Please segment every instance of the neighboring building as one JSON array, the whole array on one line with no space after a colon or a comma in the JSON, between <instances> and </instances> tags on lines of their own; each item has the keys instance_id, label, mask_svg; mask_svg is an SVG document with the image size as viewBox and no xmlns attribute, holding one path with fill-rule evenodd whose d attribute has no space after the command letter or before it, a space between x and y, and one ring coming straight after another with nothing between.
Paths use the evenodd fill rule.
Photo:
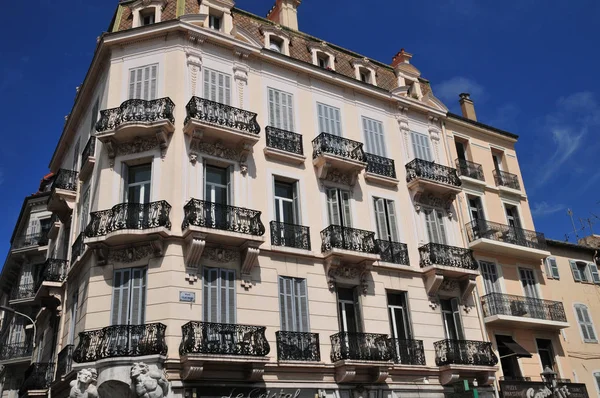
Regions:
<instances>
[{"instance_id":1,"label":"neighboring building","mask_svg":"<svg viewBox=\"0 0 600 398\"><path fill-rule=\"evenodd\" d=\"M121 0L108 33L101 36L91 65L52 158L45 202L51 232L38 261L61 268L57 278L36 274L30 315L38 317L39 354L27 357L24 383L5 371L2 396L37 396L68 397L76 372L87 368L100 396L129 396L132 390L144 397L145 388L169 388L168 397L248 395L252 388L319 398L441 397L465 379L484 397L496 394L497 334L481 315L476 279L480 270L469 244L481 259L494 258L503 264L506 287L493 292L517 293L518 272L531 272L528 289L541 280L541 260L549 255L541 236L521 229L534 229L514 150L517 136L474 122L474 108L465 107L466 118L449 114L403 49L389 66L299 32L296 10L300 0L277 0L266 20L235 8L231 0ZM506 324L520 335L549 340L557 352L548 356L565 367L557 332L566 322L510 316ZM467 225L470 194L484 196L480 224ZM25 268L15 263L1 278L6 293ZM481 225L494 226L497 235L465 240L465 233L483 233ZM467 159L482 165L484 183L472 172ZM12 321L3 324L4 347L11 342ZM534 356L524 369L525 377L541 366ZM456 153L457 142L462 140L467 155ZM143 383L146 377L156 378L156 383ZM526 332L533 325L544 332ZM465 94L461 105L471 105Z\"/></svg>"}]
</instances>

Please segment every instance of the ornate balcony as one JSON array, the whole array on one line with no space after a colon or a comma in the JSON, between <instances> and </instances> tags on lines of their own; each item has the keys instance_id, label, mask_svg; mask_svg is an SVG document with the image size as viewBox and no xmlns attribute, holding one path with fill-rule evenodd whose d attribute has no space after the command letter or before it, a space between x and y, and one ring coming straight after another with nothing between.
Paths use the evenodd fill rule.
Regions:
<instances>
[{"instance_id":1,"label":"ornate balcony","mask_svg":"<svg viewBox=\"0 0 600 398\"><path fill-rule=\"evenodd\" d=\"M25 371L23 384L21 386L19 393L21 395L31 390L44 390L48 388L53 379L55 363L32 363L26 371Z\"/></svg>"},{"instance_id":2,"label":"ornate balcony","mask_svg":"<svg viewBox=\"0 0 600 398\"><path fill-rule=\"evenodd\" d=\"M281 246L311 251L310 232L310 228L303 226L274 221L270 221L271 235L271 242L272 246Z\"/></svg>"},{"instance_id":3,"label":"ornate balcony","mask_svg":"<svg viewBox=\"0 0 600 398\"><path fill-rule=\"evenodd\" d=\"M36 292L35 287L35 282L29 283L24 283L14 287L11 292L11 300L21 301L25 301L34 300Z\"/></svg>"},{"instance_id":4,"label":"ornate balcony","mask_svg":"<svg viewBox=\"0 0 600 398\"><path fill-rule=\"evenodd\" d=\"M358 175L367 165L367 160L364 152L362 143L326 133L322 133L312 141L313 149L313 164L317 169L317 176L321 179L339 182L348 185L354 185Z\"/></svg>"},{"instance_id":5,"label":"ornate balcony","mask_svg":"<svg viewBox=\"0 0 600 398\"><path fill-rule=\"evenodd\" d=\"M29 362L33 351L33 346L31 341L25 341L27 342L13 343L7 343L0 345L0 363L4 364L8 362L12 363L19 362Z\"/></svg>"},{"instance_id":6,"label":"ornate balcony","mask_svg":"<svg viewBox=\"0 0 600 398\"><path fill-rule=\"evenodd\" d=\"M499 254L505 254L535 260L540 260L545 258L551 254L547 248L546 240L544 234L538 232L484 220L475 220L466 225L467 234L469 242L469 247L475 250L489 252Z\"/></svg>"},{"instance_id":7,"label":"ornate balcony","mask_svg":"<svg viewBox=\"0 0 600 398\"><path fill-rule=\"evenodd\" d=\"M461 181L458 176L456 169L428 161L417 158L405 165L406 171L406 178L409 189L413 189L419 191L428 191L444 195L455 195L461 191Z\"/></svg>"},{"instance_id":8,"label":"ornate balcony","mask_svg":"<svg viewBox=\"0 0 600 398\"><path fill-rule=\"evenodd\" d=\"M51 217L49 224L49 226L50 226L48 230L47 235L48 240L52 239L56 239L61 226L61 221L58 215L59 214L54 213Z\"/></svg>"},{"instance_id":9,"label":"ornate balcony","mask_svg":"<svg viewBox=\"0 0 600 398\"><path fill-rule=\"evenodd\" d=\"M391 338L390 341L394 363L402 365L418 365L422 366L426 365L425 355L422 340L410 340Z\"/></svg>"},{"instance_id":10,"label":"ornate balcony","mask_svg":"<svg viewBox=\"0 0 600 398\"><path fill-rule=\"evenodd\" d=\"M321 362L320 350L319 337L318 333L310 333L283 331L276 332L277 350L277 356L279 361L306 361Z\"/></svg>"},{"instance_id":11,"label":"ornate balcony","mask_svg":"<svg viewBox=\"0 0 600 398\"><path fill-rule=\"evenodd\" d=\"M482 303L484 318L484 322L515 327L533 328L542 329L551 329L558 330L569 326L562 302L497 293L492 293L482 297Z\"/></svg>"},{"instance_id":12,"label":"ornate balcony","mask_svg":"<svg viewBox=\"0 0 600 398\"><path fill-rule=\"evenodd\" d=\"M66 345L58 354L57 359L55 381L56 381L67 375L72 371L73 357L73 353L74 345Z\"/></svg>"},{"instance_id":13,"label":"ornate balcony","mask_svg":"<svg viewBox=\"0 0 600 398\"><path fill-rule=\"evenodd\" d=\"M51 308L59 306L61 301L63 300L63 294L62 283L65 281L68 269L69 262L67 260L57 259L47 259L45 263L39 268L39 273L34 278L35 287L34 285L36 303L40 301L42 306Z\"/></svg>"},{"instance_id":14,"label":"ornate balcony","mask_svg":"<svg viewBox=\"0 0 600 398\"><path fill-rule=\"evenodd\" d=\"M292 132L276 128L268 125L265 130L266 136L266 146L264 150L265 155L274 159L296 164L303 164L305 160L303 149L302 135Z\"/></svg>"},{"instance_id":15,"label":"ornate balcony","mask_svg":"<svg viewBox=\"0 0 600 398\"><path fill-rule=\"evenodd\" d=\"M436 365L441 368L440 380L441 384L446 385L454 383L460 379L477 378L480 385L488 385L493 383L498 359L494 353L490 342L465 340L451 340L450 339L435 342L434 347L436 359Z\"/></svg>"},{"instance_id":16,"label":"ornate balcony","mask_svg":"<svg viewBox=\"0 0 600 398\"><path fill-rule=\"evenodd\" d=\"M331 225L321 231L321 251L326 254L326 257L333 256L337 257L346 262L376 261L380 259L379 254L378 247L375 241L375 234L374 232L336 225Z\"/></svg>"},{"instance_id":17,"label":"ornate balcony","mask_svg":"<svg viewBox=\"0 0 600 398\"><path fill-rule=\"evenodd\" d=\"M180 355L197 354L205 354L264 357L269 354L270 350L269 344L265 336L266 327L246 325L202 322L191 321L182 326L182 341L180 347Z\"/></svg>"},{"instance_id":18,"label":"ornate balcony","mask_svg":"<svg viewBox=\"0 0 600 398\"><path fill-rule=\"evenodd\" d=\"M402 265L410 265L409 260L408 249L406 244L402 243L385 240L377 239L376 243L378 247L382 262L386 262L391 263Z\"/></svg>"},{"instance_id":19,"label":"ornate balcony","mask_svg":"<svg viewBox=\"0 0 600 398\"><path fill-rule=\"evenodd\" d=\"M365 152L365 158L367 163L366 170L365 179L371 182L389 186L397 186L398 182L396 175L394 160Z\"/></svg>"},{"instance_id":20,"label":"ornate balcony","mask_svg":"<svg viewBox=\"0 0 600 398\"><path fill-rule=\"evenodd\" d=\"M456 164L457 170L459 177L463 177L467 178L466 182L467 181L485 185L485 179L483 171L482 165L463 159L456 159ZM466 181L461 178L461 180Z\"/></svg>"},{"instance_id":21,"label":"ornate balcony","mask_svg":"<svg viewBox=\"0 0 600 398\"><path fill-rule=\"evenodd\" d=\"M107 358L132 357L151 355L157 355L166 356L167 352L167 346L165 340L165 336L166 326L161 323L149 323L151 324L133 325L116 325L103 328L79 333L79 342L72 355L73 361L80 363L91 362Z\"/></svg>"},{"instance_id":22,"label":"ornate balcony","mask_svg":"<svg viewBox=\"0 0 600 398\"><path fill-rule=\"evenodd\" d=\"M47 206L48 210L59 214L62 219L67 219L71 213L74 206L77 191L79 183L78 172L76 171L64 169L60 169L54 177L52 184L52 191Z\"/></svg>"},{"instance_id":23,"label":"ornate balcony","mask_svg":"<svg viewBox=\"0 0 600 398\"><path fill-rule=\"evenodd\" d=\"M171 207L166 201L158 201L144 204L134 203L123 203L113 206L113 209L94 212L90 213L90 221L85 230L86 244L93 245L101 240L105 243L111 243L114 241L120 243L126 243L141 238L147 238L149 233L156 233L163 238L170 234L166 231L171 229L170 215ZM115 233L118 231L126 231L128 232ZM106 238L97 239L104 236Z\"/></svg>"},{"instance_id":24,"label":"ornate balcony","mask_svg":"<svg viewBox=\"0 0 600 398\"><path fill-rule=\"evenodd\" d=\"M331 353L330 358L336 369L336 383L343 383L353 382L358 373L367 373L374 383L383 383L387 378L393 357L393 350L388 336L384 334L339 332L330 336L331 344Z\"/></svg>"},{"instance_id":25,"label":"ornate balcony","mask_svg":"<svg viewBox=\"0 0 600 398\"><path fill-rule=\"evenodd\" d=\"M46 246L48 243L48 239L47 234L41 232L33 234L19 236L14 239L12 243L11 250L15 251L19 249L19 251L32 249L37 251L40 246Z\"/></svg>"},{"instance_id":26,"label":"ornate balcony","mask_svg":"<svg viewBox=\"0 0 600 398\"><path fill-rule=\"evenodd\" d=\"M502 187L509 188L513 190L520 191L521 189L519 180L518 175L507 172L499 170L493 170L493 174L495 182L497 187Z\"/></svg>"},{"instance_id":27,"label":"ornate balcony","mask_svg":"<svg viewBox=\"0 0 600 398\"><path fill-rule=\"evenodd\" d=\"M36 284L35 289L36 291L41 287L44 282L55 282L62 283L66 279L66 275L68 266L68 261L60 259L47 259L45 263L41 266L41 273L39 278L36 278Z\"/></svg>"},{"instance_id":28,"label":"ornate balcony","mask_svg":"<svg viewBox=\"0 0 600 398\"><path fill-rule=\"evenodd\" d=\"M70 263L72 267L73 265L83 253L86 247L84 242L85 232L81 232L76 239L73 244L71 250L71 259Z\"/></svg>"},{"instance_id":29,"label":"ornate balcony","mask_svg":"<svg viewBox=\"0 0 600 398\"><path fill-rule=\"evenodd\" d=\"M79 178L82 180L86 180L91 173L94 167L96 159L95 156L96 140L96 136L91 136L85 146L82 153L81 158L81 167L79 173Z\"/></svg>"}]
</instances>

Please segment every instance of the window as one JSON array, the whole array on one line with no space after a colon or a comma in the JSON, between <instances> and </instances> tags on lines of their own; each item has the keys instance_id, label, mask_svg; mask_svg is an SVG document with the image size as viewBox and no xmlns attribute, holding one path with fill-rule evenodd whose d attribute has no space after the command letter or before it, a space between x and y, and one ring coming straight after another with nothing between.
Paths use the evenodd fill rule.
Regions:
<instances>
[{"instance_id":1,"label":"window","mask_svg":"<svg viewBox=\"0 0 600 398\"><path fill-rule=\"evenodd\" d=\"M362 331L362 323L360 313L359 297L355 288L343 288L339 287L337 290L338 298L338 315L340 332L356 333Z\"/></svg>"},{"instance_id":2,"label":"window","mask_svg":"<svg viewBox=\"0 0 600 398\"><path fill-rule=\"evenodd\" d=\"M98 119L99 109L99 99L96 99L96 100L93 107L91 116L90 121L91 122L90 131L93 134L95 131L95 127Z\"/></svg>"},{"instance_id":3,"label":"window","mask_svg":"<svg viewBox=\"0 0 600 398\"><path fill-rule=\"evenodd\" d=\"M80 205L80 211L79 215L80 219L79 228L79 232L84 231L87 225L87 221L89 216L89 203L90 187L88 186L84 193L82 201Z\"/></svg>"},{"instance_id":4,"label":"window","mask_svg":"<svg viewBox=\"0 0 600 398\"><path fill-rule=\"evenodd\" d=\"M21 271L20 281L19 285L21 290L24 290L29 288L33 288L33 282L34 284L33 275L33 268L32 264L27 263L22 266Z\"/></svg>"},{"instance_id":5,"label":"window","mask_svg":"<svg viewBox=\"0 0 600 398\"><path fill-rule=\"evenodd\" d=\"M496 293L500 293L501 291L499 280L498 271L495 263L486 261L479 261L480 268L484 283L485 290L487 294Z\"/></svg>"},{"instance_id":6,"label":"window","mask_svg":"<svg viewBox=\"0 0 600 398\"><path fill-rule=\"evenodd\" d=\"M508 346L516 343L515 342L512 337L503 335L495 335L502 371L504 380L518 380L522 375L518 361L519 356Z\"/></svg>"},{"instance_id":7,"label":"window","mask_svg":"<svg viewBox=\"0 0 600 398\"><path fill-rule=\"evenodd\" d=\"M472 221L479 225L479 222L485 220L481 198L477 196L472 196L468 195L468 200L470 216L471 221Z\"/></svg>"},{"instance_id":8,"label":"window","mask_svg":"<svg viewBox=\"0 0 600 398\"><path fill-rule=\"evenodd\" d=\"M80 153L79 152L79 147L80 149L79 143L79 139L77 139L77 140L74 147L73 156L72 169L70 169L74 171L78 170L78 162Z\"/></svg>"},{"instance_id":9,"label":"window","mask_svg":"<svg viewBox=\"0 0 600 398\"><path fill-rule=\"evenodd\" d=\"M390 324L391 336L396 339L403 340L412 339L412 332L410 327L408 306L407 305L407 292L387 292L388 312Z\"/></svg>"},{"instance_id":10,"label":"window","mask_svg":"<svg viewBox=\"0 0 600 398\"><path fill-rule=\"evenodd\" d=\"M446 338L452 340L464 340L464 335L458 300L456 297L451 299L440 299L441 310L442 314L445 333Z\"/></svg>"},{"instance_id":11,"label":"window","mask_svg":"<svg viewBox=\"0 0 600 398\"><path fill-rule=\"evenodd\" d=\"M296 183L285 182L276 180L274 183L275 187L275 218L277 222L282 222L290 224L299 224L299 204Z\"/></svg>"},{"instance_id":12,"label":"window","mask_svg":"<svg viewBox=\"0 0 600 398\"><path fill-rule=\"evenodd\" d=\"M537 287L536 279L533 270L528 268L520 268L519 271L521 281L524 292L526 297L531 298L539 298Z\"/></svg>"},{"instance_id":13,"label":"window","mask_svg":"<svg viewBox=\"0 0 600 398\"><path fill-rule=\"evenodd\" d=\"M597 388L600 395L600 372L594 372L593 375L595 379Z\"/></svg>"},{"instance_id":14,"label":"window","mask_svg":"<svg viewBox=\"0 0 600 398\"><path fill-rule=\"evenodd\" d=\"M397 224L395 212L394 201L381 198L374 198L375 217L377 226L377 232L379 239L395 242L399 241L397 229Z\"/></svg>"},{"instance_id":15,"label":"window","mask_svg":"<svg viewBox=\"0 0 600 398\"><path fill-rule=\"evenodd\" d=\"M581 282L590 283L600 284L600 274L598 270L598 266L594 263L588 263L584 261L569 260L573 275L575 281Z\"/></svg>"},{"instance_id":16,"label":"window","mask_svg":"<svg viewBox=\"0 0 600 398\"><path fill-rule=\"evenodd\" d=\"M327 195L328 215L329 225L334 225L350 227L352 223L350 207L350 192L345 190L337 189L327 189Z\"/></svg>"},{"instance_id":17,"label":"window","mask_svg":"<svg viewBox=\"0 0 600 398\"><path fill-rule=\"evenodd\" d=\"M318 66L325 69L330 67L330 58L327 54L323 53L317 53L317 62Z\"/></svg>"},{"instance_id":18,"label":"window","mask_svg":"<svg viewBox=\"0 0 600 398\"><path fill-rule=\"evenodd\" d=\"M155 23L155 8L150 8L140 12L140 18L141 26L143 26L150 25Z\"/></svg>"},{"instance_id":19,"label":"window","mask_svg":"<svg viewBox=\"0 0 600 398\"><path fill-rule=\"evenodd\" d=\"M498 172L502 171L503 170L502 159L503 156L502 153L496 152L492 152L492 156L495 170Z\"/></svg>"},{"instance_id":20,"label":"window","mask_svg":"<svg viewBox=\"0 0 600 398\"><path fill-rule=\"evenodd\" d=\"M457 153L457 158L464 161L467 160L466 155L465 144L461 141L459 141L455 139L455 146Z\"/></svg>"},{"instance_id":21,"label":"window","mask_svg":"<svg viewBox=\"0 0 600 398\"><path fill-rule=\"evenodd\" d=\"M221 22L221 17L213 15L209 15L209 28L220 31L222 23Z\"/></svg>"},{"instance_id":22,"label":"window","mask_svg":"<svg viewBox=\"0 0 600 398\"><path fill-rule=\"evenodd\" d=\"M236 317L235 290L235 271L230 269L210 268L204 268L203 310L203 318L204 322L218 323L235 324Z\"/></svg>"},{"instance_id":23,"label":"window","mask_svg":"<svg viewBox=\"0 0 600 398\"><path fill-rule=\"evenodd\" d=\"M411 134L411 138L414 158L420 159L432 162L433 158L431 154L430 147L429 138L427 135L419 133L412 131Z\"/></svg>"},{"instance_id":24,"label":"window","mask_svg":"<svg viewBox=\"0 0 600 398\"><path fill-rule=\"evenodd\" d=\"M283 48L284 44L283 40L273 35L270 35L269 42L269 49L270 49L279 53L283 53Z\"/></svg>"},{"instance_id":25,"label":"window","mask_svg":"<svg viewBox=\"0 0 600 398\"><path fill-rule=\"evenodd\" d=\"M444 215L442 210L430 208L423 208L423 209L428 237L430 243L447 244L446 231L445 233Z\"/></svg>"},{"instance_id":26,"label":"window","mask_svg":"<svg viewBox=\"0 0 600 398\"><path fill-rule=\"evenodd\" d=\"M584 342L589 343L596 343L597 339L594 326L590 315L588 309L588 307L582 304L576 304L574 306L578 323L581 331Z\"/></svg>"},{"instance_id":27,"label":"window","mask_svg":"<svg viewBox=\"0 0 600 398\"><path fill-rule=\"evenodd\" d=\"M231 172L229 168L219 167L207 164L204 169L205 171L205 201L222 205L227 205L230 203L231 189Z\"/></svg>"},{"instance_id":28,"label":"window","mask_svg":"<svg viewBox=\"0 0 600 398\"><path fill-rule=\"evenodd\" d=\"M379 121L364 117L362 117L363 130L366 142L366 152L380 156L384 157L386 156L384 136L382 123Z\"/></svg>"},{"instance_id":29,"label":"window","mask_svg":"<svg viewBox=\"0 0 600 398\"><path fill-rule=\"evenodd\" d=\"M231 105L231 76L211 69L205 68L204 71L204 98L213 101L227 105Z\"/></svg>"},{"instance_id":30,"label":"window","mask_svg":"<svg viewBox=\"0 0 600 398\"><path fill-rule=\"evenodd\" d=\"M559 275L559 271L557 263L556 258L552 257L548 257L545 262L546 268L546 274L548 278L556 279L560 279Z\"/></svg>"},{"instance_id":31,"label":"window","mask_svg":"<svg viewBox=\"0 0 600 398\"><path fill-rule=\"evenodd\" d=\"M151 164L141 164L143 165L131 166L126 165L125 180L125 201L128 203L137 203L144 204L150 202L151 178Z\"/></svg>"},{"instance_id":32,"label":"window","mask_svg":"<svg viewBox=\"0 0 600 398\"><path fill-rule=\"evenodd\" d=\"M305 279L285 277L279 276L279 298L281 322L281 328L283 331L304 332L309 332L308 300L307 299L307 287Z\"/></svg>"},{"instance_id":33,"label":"window","mask_svg":"<svg viewBox=\"0 0 600 398\"><path fill-rule=\"evenodd\" d=\"M508 225L516 229L521 229L521 223L518 210L516 206L504 204Z\"/></svg>"},{"instance_id":34,"label":"window","mask_svg":"<svg viewBox=\"0 0 600 398\"><path fill-rule=\"evenodd\" d=\"M112 305L112 325L138 325L143 324L145 319L146 285L146 276L147 272L146 268L117 269L114 273Z\"/></svg>"},{"instance_id":35,"label":"window","mask_svg":"<svg viewBox=\"0 0 600 398\"><path fill-rule=\"evenodd\" d=\"M367 72L363 70L359 71L360 79L362 82L369 83L368 72Z\"/></svg>"},{"instance_id":36,"label":"window","mask_svg":"<svg viewBox=\"0 0 600 398\"><path fill-rule=\"evenodd\" d=\"M293 102L293 98L292 94L271 88L268 88L269 110L269 125L281 129L294 132Z\"/></svg>"},{"instance_id":37,"label":"window","mask_svg":"<svg viewBox=\"0 0 600 398\"><path fill-rule=\"evenodd\" d=\"M129 84L129 99L135 99L152 100L157 98L157 80L158 64L146 66L140 68L130 69Z\"/></svg>"},{"instance_id":38,"label":"window","mask_svg":"<svg viewBox=\"0 0 600 398\"><path fill-rule=\"evenodd\" d=\"M329 106L321 103L317 103L319 128L320 132L323 132L338 136L341 136L341 128L340 109L335 107Z\"/></svg>"},{"instance_id":39,"label":"window","mask_svg":"<svg viewBox=\"0 0 600 398\"><path fill-rule=\"evenodd\" d=\"M78 291L75 291L72 296L71 301L71 316L69 330L69 336L68 340L69 344L73 344L75 335L75 329L77 321L78 315Z\"/></svg>"},{"instance_id":40,"label":"window","mask_svg":"<svg viewBox=\"0 0 600 398\"><path fill-rule=\"evenodd\" d=\"M538 349L538 353L540 358L542 369L548 367L556 372L558 370L556 367L555 358L552 346L551 340L547 339L536 339L536 344Z\"/></svg>"}]
</instances>

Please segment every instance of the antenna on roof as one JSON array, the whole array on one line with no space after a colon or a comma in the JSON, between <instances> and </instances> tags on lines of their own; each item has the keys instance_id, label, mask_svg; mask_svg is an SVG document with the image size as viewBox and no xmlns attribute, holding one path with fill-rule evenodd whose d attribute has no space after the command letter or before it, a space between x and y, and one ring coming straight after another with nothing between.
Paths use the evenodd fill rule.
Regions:
<instances>
[{"instance_id":1,"label":"antenna on roof","mask_svg":"<svg viewBox=\"0 0 600 398\"><path fill-rule=\"evenodd\" d=\"M574 222L573 215L573 211L569 208L568 210L567 208L567 213L571 220L573 228L573 231L577 240L579 240L579 235L578 237L577 229Z\"/></svg>"}]
</instances>

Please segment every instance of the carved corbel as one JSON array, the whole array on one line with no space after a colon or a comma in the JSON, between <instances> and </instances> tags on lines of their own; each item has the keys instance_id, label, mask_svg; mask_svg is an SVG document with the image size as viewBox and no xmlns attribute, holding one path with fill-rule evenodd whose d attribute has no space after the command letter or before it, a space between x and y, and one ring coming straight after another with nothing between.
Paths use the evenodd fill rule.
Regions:
<instances>
[{"instance_id":1,"label":"carved corbel","mask_svg":"<svg viewBox=\"0 0 600 398\"><path fill-rule=\"evenodd\" d=\"M474 289L476 285L476 276L474 275L469 275L469 276L460 281L461 299L461 303L466 303L468 300Z\"/></svg>"},{"instance_id":2,"label":"carved corbel","mask_svg":"<svg viewBox=\"0 0 600 398\"><path fill-rule=\"evenodd\" d=\"M492 385L496 379L495 374L495 372L486 372L477 376L477 381L479 385L486 385L484 386Z\"/></svg>"},{"instance_id":3,"label":"carved corbel","mask_svg":"<svg viewBox=\"0 0 600 398\"><path fill-rule=\"evenodd\" d=\"M202 141L204 133L201 129L196 129L192 132L191 136L189 152L189 158L192 165L195 165L197 161L200 144Z\"/></svg>"},{"instance_id":4,"label":"carved corbel","mask_svg":"<svg viewBox=\"0 0 600 398\"><path fill-rule=\"evenodd\" d=\"M444 279L443 275L440 270L435 272L430 272L424 277L426 278L425 285L428 296L435 296L440 288Z\"/></svg>"},{"instance_id":5,"label":"carved corbel","mask_svg":"<svg viewBox=\"0 0 600 398\"><path fill-rule=\"evenodd\" d=\"M446 370L441 372L439 380L441 385L448 385L453 384L459 380L460 378L460 373L456 370Z\"/></svg>"},{"instance_id":6,"label":"carved corbel","mask_svg":"<svg viewBox=\"0 0 600 398\"><path fill-rule=\"evenodd\" d=\"M250 52L243 48L242 47L234 46L233 50L234 56L238 58L240 60L245 60L249 58L250 54Z\"/></svg>"},{"instance_id":7,"label":"carved corbel","mask_svg":"<svg viewBox=\"0 0 600 398\"><path fill-rule=\"evenodd\" d=\"M264 363L255 362L248 364L246 371L246 380L249 381L260 381L262 378L264 373L265 365Z\"/></svg>"},{"instance_id":8,"label":"carved corbel","mask_svg":"<svg viewBox=\"0 0 600 398\"><path fill-rule=\"evenodd\" d=\"M117 148L117 145L115 141L111 139L105 142L104 145L107 151L109 161L109 165L111 169L114 168L115 161Z\"/></svg>"},{"instance_id":9,"label":"carved corbel","mask_svg":"<svg viewBox=\"0 0 600 398\"><path fill-rule=\"evenodd\" d=\"M161 155L161 159L165 160L164 159L166 156L166 154L168 146L168 135L166 131L161 129L161 130L156 133L156 137L159 144Z\"/></svg>"},{"instance_id":10,"label":"carved corbel","mask_svg":"<svg viewBox=\"0 0 600 398\"><path fill-rule=\"evenodd\" d=\"M191 43L195 44L200 45L204 44L205 40L205 36L197 33L196 32L192 33L193 32L188 32L187 38Z\"/></svg>"},{"instance_id":11,"label":"carved corbel","mask_svg":"<svg viewBox=\"0 0 600 398\"><path fill-rule=\"evenodd\" d=\"M320 179L326 179L329 170L332 166L330 162L324 162L319 166L317 168L317 177Z\"/></svg>"},{"instance_id":12,"label":"carved corbel","mask_svg":"<svg viewBox=\"0 0 600 398\"><path fill-rule=\"evenodd\" d=\"M94 250L96 257L96 261L98 266L103 266L107 264L109 253L109 248L105 246L101 246L94 249Z\"/></svg>"},{"instance_id":13,"label":"carved corbel","mask_svg":"<svg viewBox=\"0 0 600 398\"><path fill-rule=\"evenodd\" d=\"M204 363L199 363L193 366L189 365L185 365L182 371L182 379L185 380L197 380L201 378L204 368Z\"/></svg>"},{"instance_id":14,"label":"carved corbel","mask_svg":"<svg viewBox=\"0 0 600 398\"><path fill-rule=\"evenodd\" d=\"M197 234L193 234L187 237L186 240L185 265L188 267L196 267L199 263L206 244L206 235L198 233Z\"/></svg>"},{"instance_id":15,"label":"carved corbel","mask_svg":"<svg viewBox=\"0 0 600 398\"><path fill-rule=\"evenodd\" d=\"M252 151L252 145L247 143L243 143L239 149L240 157L240 168L241 172L244 176L246 175L248 170L247 159L249 155Z\"/></svg>"},{"instance_id":16,"label":"carved corbel","mask_svg":"<svg viewBox=\"0 0 600 398\"><path fill-rule=\"evenodd\" d=\"M355 379L356 375L356 368L352 366L342 366L337 368L336 367L335 377L335 381L338 383L349 383L353 381Z\"/></svg>"},{"instance_id":17,"label":"carved corbel","mask_svg":"<svg viewBox=\"0 0 600 398\"><path fill-rule=\"evenodd\" d=\"M372 369L373 382L376 383L384 383L387 378L389 374L389 367L387 366L377 366Z\"/></svg>"},{"instance_id":18,"label":"carved corbel","mask_svg":"<svg viewBox=\"0 0 600 398\"><path fill-rule=\"evenodd\" d=\"M242 249L243 256L241 268L242 274L250 275L252 270L257 262L258 256L260 251L257 244L251 243L246 243Z\"/></svg>"},{"instance_id":19,"label":"carved corbel","mask_svg":"<svg viewBox=\"0 0 600 398\"><path fill-rule=\"evenodd\" d=\"M325 261L324 265L325 269L325 273L327 280L328 287L330 291L335 291L336 283L336 278L335 274L334 269L341 265L341 258L337 256L329 256Z\"/></svg>"}]
</instances>

